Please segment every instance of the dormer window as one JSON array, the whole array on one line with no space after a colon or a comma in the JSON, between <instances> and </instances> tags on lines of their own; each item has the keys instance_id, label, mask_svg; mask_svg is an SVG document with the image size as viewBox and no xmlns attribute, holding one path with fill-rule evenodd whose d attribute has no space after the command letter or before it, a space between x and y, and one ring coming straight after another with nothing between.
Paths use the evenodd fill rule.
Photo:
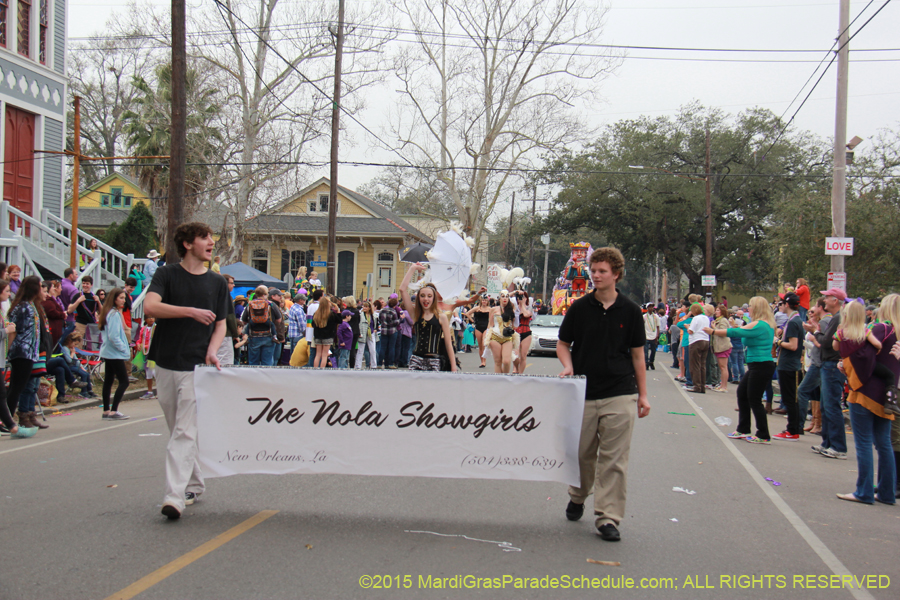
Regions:
<instances>
[{"instance_id":1,"label":"dormer window","mask_svg":"<svg viewBox=\"0 0 900 600\"><path fill-rule=\"evenodd\" d=\"M327 213L329 210L329 202L330 196L327 194L319 194L319 212L323 212Z\"/></svg>"}]
</instances>

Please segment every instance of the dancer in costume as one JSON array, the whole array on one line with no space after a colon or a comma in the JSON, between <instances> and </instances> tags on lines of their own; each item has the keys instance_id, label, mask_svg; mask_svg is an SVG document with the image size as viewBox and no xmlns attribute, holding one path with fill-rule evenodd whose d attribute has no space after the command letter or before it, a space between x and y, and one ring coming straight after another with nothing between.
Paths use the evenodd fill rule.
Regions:
<instances>
[{"instance_id":1,"label":"dancer in costume","mask_svg":"<svg viewBox=\"0 0 900 600\"><path fill-rule=\"evenodd\" d=\"M428 267L417 263L409 268L400 287L401 296L404 307L410 306L414 324L414 336L415 344L409 364L409 370L432 371L457 371L455 356L452 343L452 332L447 316L438 308L438 294L434 284L428 283L419 289L413 303L408 290L412 272L423 271Z\"/></svg>"},{"instance_id":2,"label":"dancer in costume","mask_svg":"<svg viewBox=\"0 0 900 600\"><path fill-rule=\"evenodd\" d=\"M486 348L486 342L484 339L485 332L487 331L490 318L491 309L488 295L482 295L477 306L466 313L466 317L473 320L475 328L474 335L477 345L479 356L481 362L479 368L486 368L484 353Z\"/></svg>"},{"instance_id":3,"label":"dancer in costume","mask_svg":"<svg viewBox=\"0 0 900 600\"><path fill-rule=\"evenodd\" d=\"M491 309L489 324L489 328L484 337L488 342L494 359L495 367L495 373L510 373L512 361L517 355L517 350L519 346L519 334L515 332L516 318L514 305L510 298L510 291L502 290L499 296L499 305Z\"/></svg>"}]
</instances>

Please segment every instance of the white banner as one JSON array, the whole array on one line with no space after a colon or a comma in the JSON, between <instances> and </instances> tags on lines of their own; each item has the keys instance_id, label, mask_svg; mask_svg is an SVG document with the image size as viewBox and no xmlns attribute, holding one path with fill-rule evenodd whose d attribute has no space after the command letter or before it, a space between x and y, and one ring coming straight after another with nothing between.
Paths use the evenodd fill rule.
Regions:
<instances>
[{"instance_id":1,"label":"white banner","mask_svg":"<svg viewBox=\"0 0 900 600\"><path fill-rule=\"evenodd\" d=\"M530 480L579 484L577 453L584 405L585 379L569 378L440 373L399 370L345 371L255 367L197 368L194 377L198 416L200 460L206 478L255 473L268 474L311 473Z\"/></svg>"}]
</instances>

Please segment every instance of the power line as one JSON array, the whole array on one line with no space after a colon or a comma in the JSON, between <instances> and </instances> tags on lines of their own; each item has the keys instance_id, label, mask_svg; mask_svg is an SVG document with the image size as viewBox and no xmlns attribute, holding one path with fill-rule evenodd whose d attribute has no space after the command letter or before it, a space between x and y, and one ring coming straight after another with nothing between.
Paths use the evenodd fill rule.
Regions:
<instances>
[{"instance_id":1,"label":"power line","mask_svg":"<svg viewBox=\"0 0 900 600\"><path fill-rule=\"evenodd\" d=\"M822 71L821 74L791 117L778 134L775 139L763 155L764 159L783 135L794 119L810 97L830 67L838 57L838 53L872 21L892 0L886 0L882 6L859 27L856 32L849 36L848 40L837 49L834 52L831 59ZM870 1L853 21L855 22L864 11L871 5L873 0ZM849 24L846 29L841 31L836 41L849 29Z\"/></svg>"}]
</instances>

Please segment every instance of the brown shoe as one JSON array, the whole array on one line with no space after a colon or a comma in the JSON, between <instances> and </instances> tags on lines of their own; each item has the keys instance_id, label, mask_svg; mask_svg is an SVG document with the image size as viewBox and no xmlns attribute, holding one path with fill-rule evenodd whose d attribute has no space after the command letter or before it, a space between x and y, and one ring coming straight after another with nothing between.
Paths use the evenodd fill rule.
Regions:
<instances>
[{"instance_id":1,"label":"brown shoe","mask_svg":"<svg viewBox=\"0 0 900 600\"><path fill-rule=\"evenodd\" d=\"M30 421L31 426L36 427L40 429L48 429L49 425L45 424L42 419L38 419L35 412L28 413Z\"/></svg>"},{"instance_id":2,"label":"brown shoe","mask_svg":"<svg viewBox=\"0 0 900 600\"><path fill-rule=\"evenodd\" d=\"M766 402L765 404L765 408L766 414L773 414L772 402Z\"/></svg>"},{"instance_id":3,"label":"brown shoe","mask_svg":"<svg viewBox=\"0 0 900 600\"><path fill-rule=\"evenodd\" d=\"M776 409L773 411L771 411L775 414L782 415L786 415L787 413L787 411L783 409Z\"/></svg>"}]
</instances>

